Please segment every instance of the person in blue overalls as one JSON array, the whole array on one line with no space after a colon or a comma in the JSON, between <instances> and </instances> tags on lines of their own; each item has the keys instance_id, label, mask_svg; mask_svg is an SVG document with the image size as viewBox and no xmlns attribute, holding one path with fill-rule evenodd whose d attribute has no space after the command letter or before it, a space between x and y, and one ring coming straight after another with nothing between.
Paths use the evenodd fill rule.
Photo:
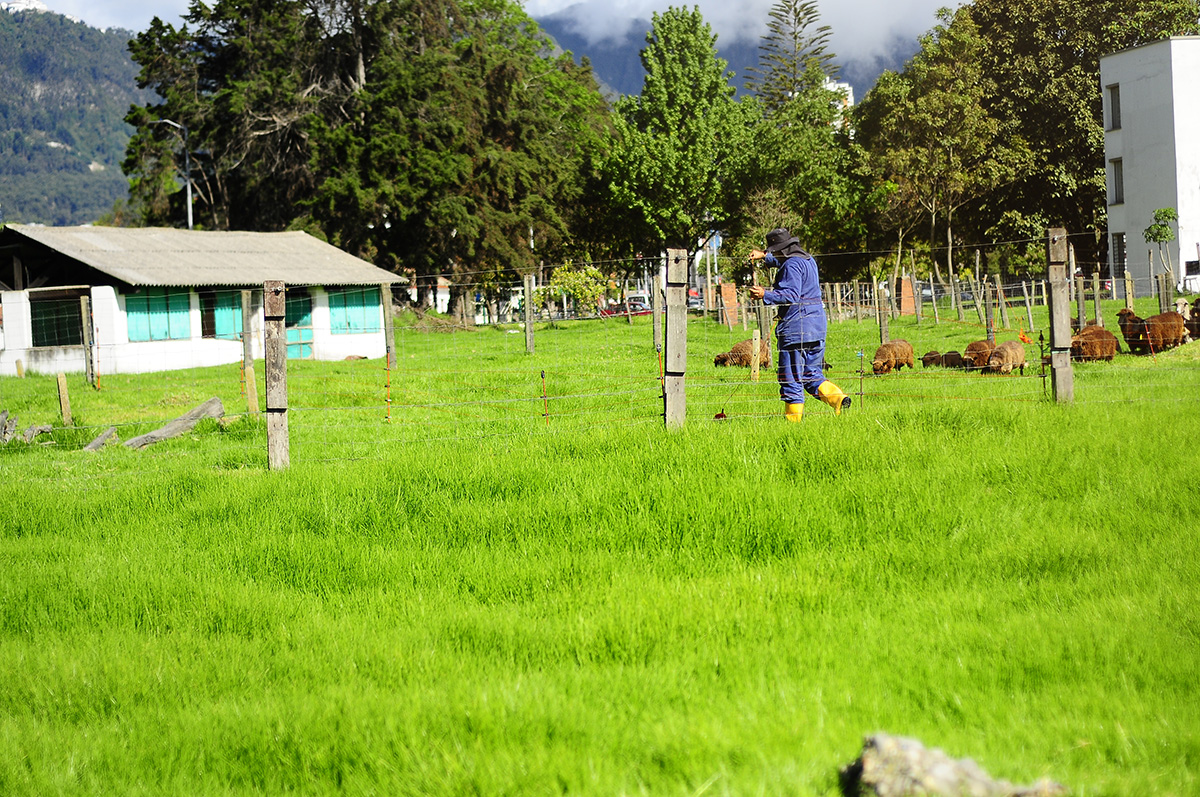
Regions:
<instances>
[{"instance_id":1,"label":"person in blue overalls","mask_svg":"<svg viewBox=\"0 0 1200 797\"><path fill-rule=\"evenodd\" d=\"M802 418L806 391L830 405L838 416L852 401L836 384L824 378L823 370L826 332L826 322L816 261L785 228L779 228L767 233L765 250L752 250L750 260L764 260L767 265L777 267L775 282L771 291L757 285L749 289L750 298L762 300L765 304L782 306L776 327L778 370L781 397L785 404L785 418L798 423Z\"/></svg>"}]
</instances>

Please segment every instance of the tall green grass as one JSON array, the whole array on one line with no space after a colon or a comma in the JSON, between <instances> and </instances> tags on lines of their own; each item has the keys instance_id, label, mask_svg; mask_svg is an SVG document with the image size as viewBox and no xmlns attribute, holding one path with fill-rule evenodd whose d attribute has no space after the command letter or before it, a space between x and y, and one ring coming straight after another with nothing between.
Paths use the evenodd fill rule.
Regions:
<instances>
[{"instance_id":1,"label":"tall green grass","mask_svg":"<svg viewBox=\"0 0 1200 797\"><path fill-rule=\"evenodd\" d=\"M687 428L669 433L653 422L572 423L536 412L512 433L483 436L464 422L431 420L402 444L353 447L367 429L386 437L387 422L336 423L294 446L290 471L265 472L261 427L247 419L222 428L208 421L193 434L144 452L108 448L96 455L38 444L0 456L0 562L0 794L482 793L835 794L837 768L855 758L864 735L880 730L917 737L1018 783L1051 776L1082 794L1197 794L1200 743L1197 466L1194 344L1150 362L1128 358L1078 369L1081 400L1071 408L988 393L980 400L866 394L841 419L816 406L797 427L779 419L769 373L761 388L771 409L713 422L693 408ZM401 342L441 356L443 385L429 373L429 390L487 395L488 376L458 366L470 361L524 391L530 364L584 393L642 371L647 327L596 324L546 331L532 359L503 331ZM314 406L345 363L292 380L294 406ZM700 322L688 345L696 358L723 350L739 334ZM744 372L711 370L706 378L751 390ZM3 380L5 404L36 381ZM1148 369L1155 369L1155 396L1135 400ZM973 376L996 392L1022 380ZM831 345L831 352L871 343L866 333ZM598 376L592 352L612 348ZM131 410L149 407L144 388Z\"/></svg>"}]
</instances>

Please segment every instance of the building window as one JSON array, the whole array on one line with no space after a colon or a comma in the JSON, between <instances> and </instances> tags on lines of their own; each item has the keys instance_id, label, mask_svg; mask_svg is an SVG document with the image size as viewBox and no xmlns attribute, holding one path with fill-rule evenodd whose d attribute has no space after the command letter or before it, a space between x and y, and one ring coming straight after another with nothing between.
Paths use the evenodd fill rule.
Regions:
<instances>
[{"instance_id":1,"label":"building window","mask_svg":"<svg viewBox=\"0 0 1200 797\"><path fill-rule=\"evenodd\" d=\"M379 311L380 303L380 292L378 288L348 288L340 289L330 288L329 296L331 333L336 334L349 334L378 331L380 327Z\"/></svg>"},{"instance_id":2,"label":"building window","mask_svg":"<svg viewBox=\"0 0 1200 797\"><path fill-rule=\"evenodd\" d=\"M1112 233L1112 262L1113 274L1123 274L1127 263L1126 238L1125 233Z\"/></svg>"},{"instance_id":3,"label":"building window","mask_svg":"<svg viewBox=\"0 0 1200 797\"><path fill-rule=\"evenodd\" d=\"M1124 203L1125 198L1124 193L1123 164L1122 159L1114 159L1110 162L1112 169L1112 200L1111 204L1115 205Z\"/></svg>"},{"instance_id":4,"label":"building window","mask_svg":"<svg viewBox=\"0 0 1200 797\"><path fill-rule=\"evenodd\" d=\"M82 346L82 312L79 300L75 299L47 299L30 301L30 310L32 330L32 342L34 347L71 346Z\"/></svg>"},{"instance_id":5,"label":"building window","mask_svg":"<svg viewBox=\"0 0 1200 797\"><path fill-rule=\"evenodd\" d=\"M1120 90L1119 85L1113 85L1108 87L1109 124L1108 130L1120 130L1122 125L1121 118Z\"/></svg>"},{"instance_id":6,"label":"building window","mask_svg":"<svg viewBox=\"0 0 1200 797\"><path fill-rule=\"evenodd\" d=\"M199 300L201 315L201 337L206 338L213 338L231 340L241 340L243 313L242 315L241 290L231 290L217 291L207 290L199 293Z\"/></svg>"},{"instance_id":7,"label":"building window","mask_svg":"<svg viewBox=\"0 0 1200 797\"><path fill-rule=\"evenodd\" d=\"M190 296L187 290L177 288L147 287L134 294L125 295L128 334L130 342L176 339L187 339L191 337L190 320Z\"/></svg>"}]
</instances>

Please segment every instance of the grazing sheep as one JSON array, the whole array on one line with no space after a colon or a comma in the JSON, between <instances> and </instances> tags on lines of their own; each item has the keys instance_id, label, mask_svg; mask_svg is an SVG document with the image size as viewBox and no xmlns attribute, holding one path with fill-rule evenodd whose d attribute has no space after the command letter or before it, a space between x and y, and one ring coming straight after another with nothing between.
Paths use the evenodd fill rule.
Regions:
<instances>
[{"instance_id":1,"label":"grazing sheep","mask_svg":"<svg viewBox=\"0 0 1200 797\"><path fill-rule=\"evenodd\" d=\"M932 365L941 366L943 363L942 356L938 351L934 350L923 355L921 359L923 367L927 368Z\"/></svg>"},{"instance_id":2,"label":"grazing sheep","mask_svg":"<svg viewBox=\"0 0 1200 797\"><path fill-rule=\"evenodd\" d=\"M733 346L731 351L715 355L714 366L733 366L750 367L751 363L753 340L745 340ZM769 368L771 365L769 342L765 339L760 342L759 359L759 366Z\"/></svg>"},{"instance_id":3,"label":"grazing sheep","mask_svg":"<svg viewBox=\"0 0 1200 797\"><path fill-rule=\"evenodd\" d=\"M890 342L893 346L897 347L898 354L895 367L898 371L901 365L907 365L910 369L914 368L915 354L912 345L907 341L902 339L898 339Z\"/></svg>"},{"instance_id":4,"label":"grazing sheep","mask_svg":"<svg viewBox=\"0 0 1200 797\"><path fill-rule=\"evenodd\" d=\"M995 344L985 339L984 340L974 341L968 344L963 356L968 368L972 368L979 369L987 366L992 352L997 348Z\"/></svg>"},{"instance_id":5,"label":"grazing sheep","mask_svg":"<svg viewBox=\"0 0 1200 797\"><path fill-rule=\"evenodd\" d=\"M894 370L898 370L906 364L911 370L914 366L914 355L912 347L906 340L896 340L881 345L877 350L872 362L873 374L886 374Z\"/></svg>"},{"instance_id":6,"label":"grazing sheep","mask_svg":"<svg viewBox=\"0 0 1200 797\"><path fill-rule=\"evenodd\" d=\"M1176 312L1171 311L1142 319L1135 315L1132 310L1122 309L1118 314L1118 322L1131 353L1156 353L1181 344L1184 340L1185 329L1183 316Z\"/></svg>"},{"instance_id":7,"label":"grazing sheep","mask_svg":"<svg viewBox=\"0 0 1200 797\"><path fill-rule=\"evenodd\" d=\"M952 368L961 369L965 367L964 359L961 353L955 350L952 350L942 355L942 363L945 368Z\"/></svg>"},{"instance_id":8,"label":"grazing sheep","mask_svg":"<svg viewBox=\"0 0 1200 797\"><path fill-rule=\"evenodd\" d=\"M995 348L990 355L983 371L1004 374L1009 374L1014 368L1018 368L1023 376L1026 359L1024 346L1019 341L1006 341Z\"/></svg>"},{"instance_id":9,"label":"grazing sheep","mask_svg":"<svg viewBox=\"0 0 1200 797\"><path fill-rule=\"evenodd\" d=\"M1115 335L1103 327L1097 326L1087 326L1071 339L1071 359L1086 361L1104 360L1111 361L1118 349L1118 341Z\"/></svg>"}]
</instances>

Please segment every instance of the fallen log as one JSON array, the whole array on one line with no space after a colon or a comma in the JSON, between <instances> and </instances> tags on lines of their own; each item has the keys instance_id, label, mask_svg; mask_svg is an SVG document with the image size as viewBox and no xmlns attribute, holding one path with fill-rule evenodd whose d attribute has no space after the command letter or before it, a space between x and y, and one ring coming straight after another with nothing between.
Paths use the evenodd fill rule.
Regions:
<instances>
[{"instance_id":1,"label":"fallen log","mask_svg":"<svg viewBox=\"0 0 1200 797\"><path fill-rule=\"evenodd\" d=\"M0 444L7 444L15 435L18 422L18 416L9 417L7 410L0 412Z\"/></svg>"},{"instance_id":2,"label":"fallen log","mask_svg":"<svg viewBox=\"0 0 1200 797\"><path fill-rule=\"evenodd\" d=\"M201 419L208 418L220 419L224 414L223 405L219 397L214 397L201 405L152 432L130 439L123 444L127 447L137 449L144 448L159 442L179 436L191 430Z\"/></svg>"},{"instance_id":3,"label":"fallen log","mask_svg":"<svg viewBox=\"0 0 1200 797\"><path fill-rule=\"evenodd\" d=\"M38 435L43 434L50 433L53 431L53 427L48 425L32 425L24 431L23 438L25 443L30 444Z\"/></svg>"},{"instance_id":4,"label":"fallen log","mask_svg":"<svg viewBox=\"0 0 1200 797\"><path fill-rule=\"evenodd\" d=\"M114 437L116 432L116 427L109 427L86 446L82 450L89 451L99 451L109 439Z\"/></svg>"}]
</instances>

